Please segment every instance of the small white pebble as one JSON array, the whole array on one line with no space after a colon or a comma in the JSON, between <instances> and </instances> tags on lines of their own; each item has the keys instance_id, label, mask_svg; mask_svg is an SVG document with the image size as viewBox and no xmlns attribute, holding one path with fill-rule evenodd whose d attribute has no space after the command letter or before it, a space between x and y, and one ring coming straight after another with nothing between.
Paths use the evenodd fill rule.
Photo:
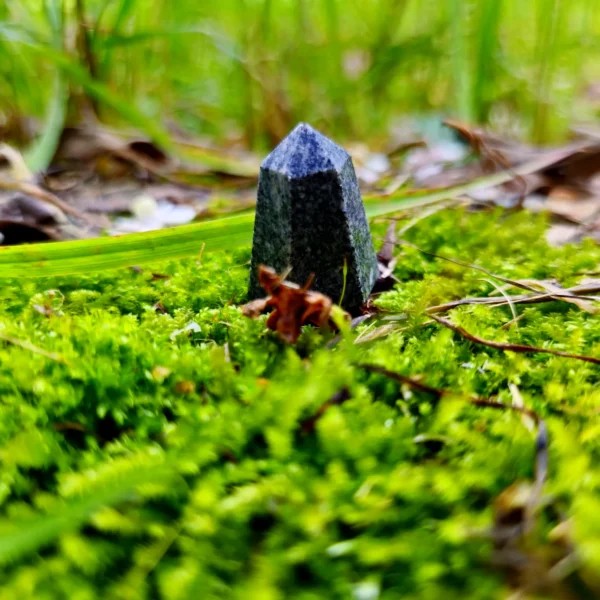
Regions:
<instances>
[{"instance_id":1,"label":"small white pebble","mask_svg":"<svg viewBox=\"0 0 600 600\"><path fill-rule=\"evenodd\" d=\"M158 205L156 199L148 193L142 193L134 198L131 204L131 212L137 219L146 220L154 216L158 209Z\"/></svg>"}]
</instances>

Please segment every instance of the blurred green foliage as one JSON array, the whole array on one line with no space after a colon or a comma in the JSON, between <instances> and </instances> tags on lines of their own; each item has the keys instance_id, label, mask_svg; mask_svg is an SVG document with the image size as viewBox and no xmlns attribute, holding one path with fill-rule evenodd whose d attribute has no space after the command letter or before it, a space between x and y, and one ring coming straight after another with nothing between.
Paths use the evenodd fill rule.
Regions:
<instances>
[{"instance_id":1,"label":"blurred green foliage","mask_svg":"<svg viewBox=\"0 0 600 600\"><path fill-rule=\"evenodd\" d=\"M220 140L241 138L252 147L270 146L300 120L306 120L339 139L386 139L405 115L441 114L489 124L497 129L539 142L563 139L571 121L595 118L597 105L585 100L586 87L599 79L600 17L593 0L450 0L434 3L405 0L226 0L215 2L156 0L5 0L0 9L0 117L5 120L15 115L42 116L52 104L54 77L62 71L75 95L83 90L102 117L134 125L164 141L164 127L178 128ZM63 49L56 46L57 14L62 15ZM71 102L71 119L81 108L81 103Z\"/></svg>"},{"instance_id":2,"label":"blurred green foliage","mask_svg":"<svg viewBox=\"0 0 600 600\"><path fill-rule=\"evenodd\" d=\"M140 271L127 269L96 275L13 282L0 288L0 334L58 355L53 358L7 341L0 341L0 599L95 599L105 598L178 600L186 598L335 599L374 600L507 597L508 591L502 573L491 566L492 543L483 533L493 524L492 503L507 486L533 477L535 436L518 413L478 408L457 400L438 400L357 367L358 363L375 363L438 387L512 402L508 384L518 385L525 403L546 419L550 434L550 475L545 491L554 508L539 521L529 540L529 552L543 557L549 530L568 517L585 576L600 569L598 494L600 490L597 409L600 399L597 365L548 355L522 355L475 345L434 324L425 326L424 307L463 296L490 294L494 287L477 272L403 247L395 273L402 283L377 301L386 312L406 314L401 328L376 342L354 345L354 338L374 326L367 322L333 349L324 348L326 334L307 327L296 347L286 347L259 321L246 320L237 306L245 298L248 250L167 264ZM556 278L567 285L598 268L600 249L594 243L550 249L543 239L545 220L522 213L510 216L448 211L431 216L409 231L406 238L428 250L476 263L504 276L514 278ZM508 330L500 326L513 318L509 309L467 306L452 311L452 319L481 336L600 356L599 319L568 303L552 302L515 308L523 317ZM341 405L329 407L311 432L301 425L344 387L352 397ZM386 225L377 225L374 236L382 235Z\"/></svg>"}]
</instances>

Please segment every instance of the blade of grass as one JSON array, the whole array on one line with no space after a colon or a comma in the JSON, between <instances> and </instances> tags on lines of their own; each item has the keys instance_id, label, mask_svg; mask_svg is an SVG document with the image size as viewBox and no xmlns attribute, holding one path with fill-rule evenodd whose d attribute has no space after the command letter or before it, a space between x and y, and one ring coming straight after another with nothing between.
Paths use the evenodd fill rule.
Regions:
<instances>
[{"instance_id":1,"label":"blade of grass","mask_svg":"<svg viewBox=\"0 0 600 600\"><path fill-rule=\"evenodd\" d=\"M19 29L4 28L0 30L0 35L8 35L15 41L25 44L30 48L52 62L60 70L72 81L82 86L86 93L113 110L132 125L144 132L158 144L167 149L172 149L172 143L168 132L153 118L145 114L128 101L115 94L108 86L92 78L84 67L66 53L51 46L30 38L22 33L15 37L15 32L19 33Z\"/></svg>"},{"instance_id":2,"label":"blade of grass","mask_svg":"<svg viewBox=\"0 0 600 600\"><path fill-rule=\"evenodd\" d=\"M548 137L549 122L551 103L552 85L559 49L558 38L560 31L562 13L560 0L538 0L538 8L537 59L539 67L536 76L536 100L532 136L536 143L544 143Z\"/></svg>"},{"instance_id":3,"label":"blade of grass","mask_svg":"<svg viewBox=\"0 0 600 600\"><path fill-rule=\"evenodd\" d=\"M469 54L469 37L468 8L466 0L448 0L448 5L451 33L451 65L453 81L453 87L457 112L460 117L468 122L473 122L474 113L472 101L473 95L472 65Z\"/></svg>"},{"instance_id":4,"label":"blade of grass","mask_svg":"<svg viewBox=\"0 0 600 600\"><path fill-rule=\"evenodd\" d=\"M64 124L64 114L68 100L65 76L83 87L86 93L112 109L132 125L144 132L158 144L181 158L206 167L237 175L248 176L257 176L258 165L247 164L230 157L221 156L215 151L186 142L174 143L165 129L153 119L116 94L105 84L92 78L86 69L65 53L38 41L24 30L0 23L0 35L6 39L24 44L53 61L59 68L62 88L55 91L52 107L47 119L48 127L48 140L40 138L39 144L45 152L38 156L41 151L37 146L31 151L30 167L33 171L45 169L57 148L50 143L57 143ZM222 51L231 51L238 58L232 47L226 45L226 38L222 39L200 28L188 29L188 33L202 33L210 37L213 41L220 40ZM51 133L55 136L50 138Z\"/></svg>"},{"instance_id":5,"label":"blade of grass","mask_svg":"<svg viewBox=\"0 0 600 600\"><path fill-rule=\"evenodd\" d=\"M100 82L93 79L82 66L74 62L64 54L56 53L50 57L56 65L63 69L70 79L83 87L87 94L109 107L119 114L132 125L144 132L154 141L166 149L171 149L172 145L168 132L153 118L146 115L127 100L123 99L112 91L109 87Z\"/></svg>"},{"instance_id":6,"label":"blade of grass","mask_svg":"<svg viewBox=\"0 0 600 600\"><path fill-rule=\"evenodd\" d=\"M487 105L489 90L493 89L496 64L495 54L499 46L499 39L498 35L502 9L502 0L484 0L481 4L480 22L476 34L477 38L476 43L477 51L476 58L477 62L473 82L473 105L477 122L484 122L487 116Z\"/></svg>"},{"instance_id":7,"label":"blade of grass","mask_svg":"<svg viewBox=\"0 0 600 600\"><path fill-rule=\"evenodd\" d=\"M205 243L205 252L223 251L249 244L252 238L254 214L246 214L202 223L143 233L88 240L81 240L48 244L35 244L28 246L0 247L0 277L36 277L61 275L114 268L164 260L193 256L197 254Z\"/></svg>"},{"instance_id":8,"label":"blade of grass","mask_svg":"<svg viewBox=\"0 0 600 600\"><path fill-rule=\"evenodd\" d=\"M246 177L257 178L259 170L259 163L249 160L243 161L211 148L201 146L185 140L175 139L173 141L175 151L179 157L187 161L207 167L212 170L221 173Z\"/></svg>"},{"instance_id":9,"label":"blade of grass","mask_svg":"<svg viewBox=\"0 0 600 600\"><path fill-rule=\"evenodd\" d=\"M225 251L250 244L252 239L254 214L245 214L237 216L162 230L97 239L6 247L0 247L0 278L40 277L71 274L122 267L163 260L182 258L197 255L204 243L206 252ZM417 206L424 206L449 199L468 192L500 184L514 179L516 173L522 175L536 171L557 160L568 151L541 157L514 169L487 176L462 185L431 191L426 190L383 199L375 197L365 198L366 213L370 219Z\"/></svg>"},{"instance_id":10,"label":"blade of grass","mask_svg":"<svg viewBox=\"0 0 600 600\"><path fill-rule=\"evenodd\" d=\"M109 29L110 33L109 37L118 36L124 23L135 6L136 0L122 0L117 11L116 15L111 27ZM108 66L110 63L112 49L108 46L104 48L104 52L101 58L99 68L99 73L105 74ZM98 42L100 42L99 30L96 30L94 34L94 40L93 40L95 51Z\"/></svg>"},{"instance_id":11,"label":"blade of grass","mask_svg":"<svg viewBox=\"0 0 600 600\"><path fill-rule=\"evenodd\" d=\"M127 498L141 485L167 480L175 475L176 471L164 465L135 469L125 478L113 481L111 485L68 502L52 513L33 518L13 521L8 525L3 526L0 535L0 564L4 565L18 560L22 557L30 554L52 542L61 535L79 528L98 510L104 506L110 506Z\"/></svg>"},{"instance_id":12,"label":"blade of grass","mask_svg":"<svg viewBox=\"0 0 600 600\"><path fill-rule=\"evenodd\" d=\"M45 171L50 164L58 146L65 122L67 109L68 97L67 86L64 75L59 69L55 75L54 79L51 99L41 134L35 141L33 145L26 153L24 158L29 169L35 173Z\"/></svg>"},{"instance_id":13,"label":"blade of grass","mask_svg":"<svg viewBox=\"0 0 600 600\"><path fill-rule=\"evenodd\" d=\"M62 69L57 69L54 78L51 98L41 134L26 154L25 159L27 165L32 172L46 171L57 149L66 119L68 96L68 88ZM47 20L51 28L51 37L53 47L60 52L63 46L64 26L62 15L61 4L58 0L51 0L45 3L45 9Z\"/></svg>"},{"instance_id":14,"label":"blade of grass","mask_svg":"<svg viewBox=\"0 0 600 600\"><path fill-rule=\"evenodd\" d=\"M110 35L103 39L99 39L96 44L99 49L110 49L141 44L158 39L176 38L182 36L192 36L199 35L204 37L211 41L214 47L231 59L240 63L243 63L243 58L235 44L227 37L207 27L199 26L192 27L181 27L152 31L138 31L129 35Z\"/></svg>"}]
</instances>

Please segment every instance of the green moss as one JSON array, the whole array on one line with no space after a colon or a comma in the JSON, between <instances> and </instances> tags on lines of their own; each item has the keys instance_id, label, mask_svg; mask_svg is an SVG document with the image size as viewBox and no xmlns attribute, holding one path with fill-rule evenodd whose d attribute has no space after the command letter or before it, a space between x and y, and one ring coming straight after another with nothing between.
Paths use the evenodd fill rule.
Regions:
<instances>
[{"instance_id":1,"label":"green moss","mask_svg":"<svg viewBox=\"0 0 600 600\"><path fill-rule=\"evenodd\" d=\"M423 308L463 297L492 293L493 287L484 274L402 247L395 273L402 283L376 300L383 312L406 315L398 330L372 343L353 345L351 340L374 326L368 323L332 349L325 348L327 334L307 329L296 348L286 347L259 321L243 318L238 307L246 293L248 250L154 267L51 280L6 282L0 292L0 333L58 355L61 361L8 342L0 342L0 502L0 558L6 562L0 578L0 599L191 598L379 598L383 599L494 598L507 593L502 573L491 566L492 541L472 532L492 526L492 501L512 482L533 477L535 433L526 429L519 414L486 410L448 399L440 402L357 367L358 362L376 363L403 374L422 377L428 385L512 401L508 384L517 384L526 404L546 418L550 433L550 472L546 490L573 521L574 538L589 572L600 567L598 492L600 488L598 365L547 355L514 354L476 345L437 325L426 325ZM409 240L429 251L475 263L511 279L554 278L571 285L600 264L600 250L593 243L553 250L544 243L545 220L525 213L512 216L447 212L430 217L406 234ZM507 307L464 306L452 311L452 320L483 337L600 356L600 325L596 317L571 304L554 302L515 308L523 317L508 330L500 327L513 317ZM301 425L341 388L350 390L351 399L326 411L312 432ZM554 514L535 533L534 551L545 548L547 531L558 522Z\"/></svg>"}]
</instances>

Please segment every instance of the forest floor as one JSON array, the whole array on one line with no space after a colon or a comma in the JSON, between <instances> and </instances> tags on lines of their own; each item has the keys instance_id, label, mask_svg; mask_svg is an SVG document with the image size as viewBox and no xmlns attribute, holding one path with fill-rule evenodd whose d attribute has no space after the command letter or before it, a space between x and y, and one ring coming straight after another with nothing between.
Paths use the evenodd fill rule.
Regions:
<instances>
[{"instance_id":1,"label":"forest floor","mask_svg":"<svg viewBox=\"0 0 600 600\"><path fill-rule=\"evenodd\" d=\"M508 171L508 183L467 194L449 193L444 200L373 221L372 236L388 271L384 290L373 295L360 319L336 332L306 326L295 346L283 342L265 326L266 317L244 317L250 247L239 247L176 261L55 277L3 279L0 291L0 434L2 518L0 522L0 598L150 599L217 598L305 599L582 598L600 597L599 323L600 248L597 244L596 164L600 165L597 140L588 137L563 148L540 151L455 127L461 139L429 146L406 143L384 153L351 148L365 196L392 197L404 188L437 189ZM4 149L7 167L12 173L0 226L6 243L93 237L105 228L114 233L145 231L252 207L258 160L253 156L225 155L187 145L214 165L200 172L177 165L147 142L93 134L102 139L88 155L63 143L61 157L42 179L19 175L19 158Z\"/></svg>"}]
</instances>

